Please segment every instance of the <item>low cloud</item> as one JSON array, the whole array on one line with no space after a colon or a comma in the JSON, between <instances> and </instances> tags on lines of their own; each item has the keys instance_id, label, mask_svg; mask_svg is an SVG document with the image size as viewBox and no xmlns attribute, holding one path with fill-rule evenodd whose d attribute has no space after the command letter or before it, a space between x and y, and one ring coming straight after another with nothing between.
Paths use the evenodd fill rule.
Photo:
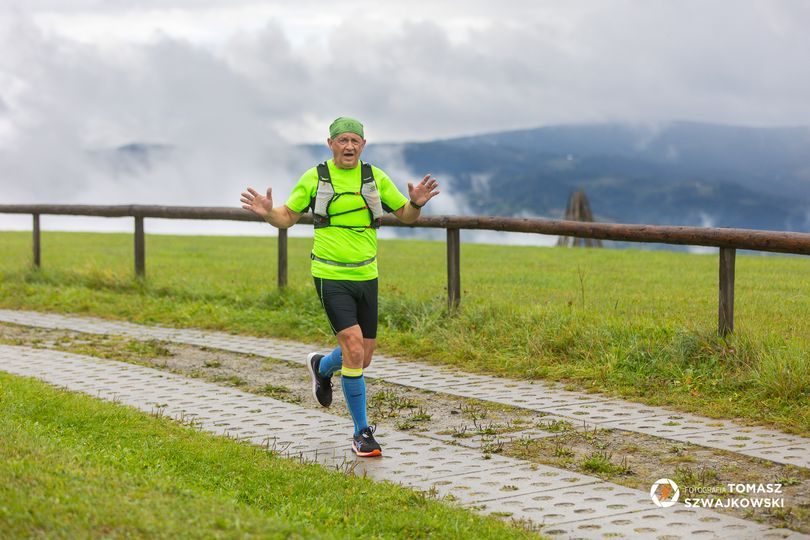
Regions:
<instances>
[{"instance_id":1,"label":"low cloud","mask_svg":"<svg viewBox=\"0 0 810 540\"><path fill-rule=\"evenodd\" d=\"M283 105L271 106L255 84L232 69L225 61L199 46L165 37L145 46L106 50L41 32L28 18L20 17L1 29L0 46L9 53L0 59L5 107L0 112L2 145L0 149L2 200L8 203L155 204L238 206L239 193L249 184L262 190L271 185L280 193L288 193L297 178L307 154L295 148L270 122ZM143 150L133 154L118 147L132 144Z\"/></svg>"},{"instance_id":2,"label":"low cloud","mask_svg":"<svg viewBox=\"0 0 810 540\"><path fill-rule=\"evenodd\" d=\"M180 0L168 2L65 2L34 0L0 11L0 195L2 202L127 203L238 205L238 193L248 184L286 194L310 160L293 143L324 141L327 124L337 115L354 115L365 121L369 142L422 140L540 125L614 120L647 123L679 119L762 125L810 124L810 73L797 69L810 45L810 7L803 4L753 0L738 2L600 0L563 7L559 2L469 2L462 17L453 9L422 1L405 17L393 7L359 0L350 1L352 17L335 12L326 4L308 1L260 17L245 28L208 42L194 40L209 31L210 14L221 14L222 26L237 29L228 14L266 14L260 3ZM146 168L119 169L100 162L97 155L131 143L162 144L173 150ZM81 39L82 30L113 33L135 18L146 26L158 10L173 11L163 31L147 33L136 41ZM403 170L394 152L375 161L403 184L428 172ZM449 179L432 208L443 213L464 213L463 202L451 192Z\"/></svg>"}]
</instances>

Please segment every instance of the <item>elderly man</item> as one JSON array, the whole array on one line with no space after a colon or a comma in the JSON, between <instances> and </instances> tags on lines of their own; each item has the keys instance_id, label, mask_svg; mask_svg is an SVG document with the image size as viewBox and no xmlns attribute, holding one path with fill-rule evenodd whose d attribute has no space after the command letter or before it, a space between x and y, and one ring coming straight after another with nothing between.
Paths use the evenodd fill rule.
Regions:
<instances>
[{"instance_id":1,"label":"elderly man","mask_svg":"<svg viewBox=\"0 0 810 540\"><path fill-rule=\"evenodd\" d=\"M307 364L312 380L313 395L321 406L328 407L332 401L332 374L341 371L341 384L348 408L354 423L353 450L360 457L381 456L381 449L366 418L366 387L362 370L370 365L376 344L378 313L377 229L385 212L392 212L403 223L412 223L418 219L422 207L437 194L438 182L428 174L419 183L407 183L409 198L402 195L385 172L359 160L366 143L363 125L353 118L339 117L330 125L327 143L333 158L308 170L299 179L285 205L274 207L271 187L262 195L249 186L241 199L243 206L277 228L290 228L309 207L313 210L314 228L311 270L316 290L339 345L327 356L314 353L309 354Z\"/></svg>"}]
</instances>

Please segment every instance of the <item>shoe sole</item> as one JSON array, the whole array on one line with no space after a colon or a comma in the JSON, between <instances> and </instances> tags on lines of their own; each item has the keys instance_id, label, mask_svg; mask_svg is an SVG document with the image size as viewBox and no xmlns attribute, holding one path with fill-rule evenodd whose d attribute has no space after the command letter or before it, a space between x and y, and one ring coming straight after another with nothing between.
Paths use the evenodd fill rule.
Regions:
<instances>
[{"instance_id":1,"label":"shoe sole","mask_svg":"<svg viewBox=\"0 0 810 540\"><path fill-rule=\"evenodd\" d=\"M378 457L382 455L382 454L381 450L374 450L370 452L367 453L359 452L357 448L356 448L353 443L352 448L353 452L359 457Z\"/></svg>"},{"instance_id":2,"label":"shoe sole","mask_svg":"<svg viewBox=\"0 0 810 540\"><path fill-rule=\"evenodd\" d=\"M322 405L318 399L316 390L317 388L317 377L314 371L312 364L312 358L320 353L313 352L308 355L307 360L307 369L310 374L312 382L312 395L316 403L328 409L329 405Z\"/></svg>"}]
</instances>

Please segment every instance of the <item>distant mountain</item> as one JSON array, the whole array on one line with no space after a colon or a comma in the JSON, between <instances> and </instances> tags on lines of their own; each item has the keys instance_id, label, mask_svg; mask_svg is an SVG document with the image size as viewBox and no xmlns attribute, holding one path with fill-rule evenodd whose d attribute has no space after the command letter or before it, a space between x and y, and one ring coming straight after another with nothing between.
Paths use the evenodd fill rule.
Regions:
<instances>
[{"instance_id":1,"label":"distant mountain","mask_svg":"<svg viewBox=\"0 0 810 540\"><path fill-rule=\"evenodd\" d=\"M405 163L416 174L429 171L449 180L454 195L463 197L475 213L494 215L532 215L561 218L571 191L585 189L597 220L614 222L751 228L781 230L810 231L810 128L750 128L693 123L676 123L653 126L612 124L550 127L401 145ZM371 161L390 152L390 145L369 145L366 156Z\"/></svg>"},{"instance_id":2,"label":"distant mountain","mask_svg":"<svg viewBox=\"0 0 810 540\"><path fill-rule=\"evenodd\" d=\"M427 172L435 173L450 189L445 191L460 199L473 214L562 218L570 194L577 189L585 189L596 219L605 222L731 227L810 232L810 128L753 128L681 122L653 126L612 124L548 127L417 143L389 144L369 144L363 158L385 169L393 165L392 156L411 171L410 181ZM98 154L115 170L147 169L157 160L172 159L173 147L165 145L132 144ZM324 145L301 145L312 158L302 157L301 170L330 155Z\"/></svg>"},{"instance_id":3,"label":"distant mountain","mask_svg":"<svg viewBox=\"0 0 810 540\"><path fill-rule=\"evenodd\" d=\"M97 164L103 167L113 175L126 174L132 175L148 171L157 162L171 158L174 149L173 145L161 144L130 143L111 149L90 151L89 155L95 160Z\"/></svg>"}]
</instances>

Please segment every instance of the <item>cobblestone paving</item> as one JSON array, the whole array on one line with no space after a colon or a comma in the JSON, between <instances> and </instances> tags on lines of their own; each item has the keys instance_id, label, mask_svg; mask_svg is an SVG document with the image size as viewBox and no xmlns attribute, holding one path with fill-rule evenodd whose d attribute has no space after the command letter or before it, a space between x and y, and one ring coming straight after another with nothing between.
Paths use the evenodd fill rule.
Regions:
<instances>
[{"instance_id":1,"label":"cobblestone paving","mask_svg":"<svg viewBox=\"0 0 810 540\"><path fill-rule=\"evenodd\" d=\"M480 452L397 431L379 432L386 454L380 459L357 460L348 449L349 422L321 412L308 410L299 406L141 366L56 351L0 345L0 369L18 375L34 377L65 388L172 417L206 431L250 441L287 456L361 474L377 480L390 480L417 489L434 491L440 496L452 495L456 502L477 511L527 520L542 527L541 533L560 538L810 538L801 534L679 504L670 508L656 508L648 494L589 476L500 456L485 458ZM217 347L210 335L198 333L194 339L206 339L206 346ZM121 334L122 326L115 324L104 331ZM51 318L46 321L53 325L60 320ZM141 331L130 324L128 329Z\"/></svg>"},{"instance_id":2,"label":"cobblestone paving","mask_svg":"<svg viewBox=\"0 0 810 540\"><path fill-rule=\"evenodd\" d=\"M711 419L665 409L564 390L559 384L517 381L494 377L460 373L456 370L402 361L381 355L375 355L375 363L365 371L367 376L406 386L499 403L551 414L556 418L567 419L579 427L614 429L636 432L680 442L685 442L810 469L810 439L761 428L742 426L726 420ZM20 311L0 310L0 321L40 327L65 329L96 334L117 334L139 339L157 339L271 357L302 364L313 346L295 342L233 335L218 332L145 326L99 319Z\"/></svg>"}]
</instances>

